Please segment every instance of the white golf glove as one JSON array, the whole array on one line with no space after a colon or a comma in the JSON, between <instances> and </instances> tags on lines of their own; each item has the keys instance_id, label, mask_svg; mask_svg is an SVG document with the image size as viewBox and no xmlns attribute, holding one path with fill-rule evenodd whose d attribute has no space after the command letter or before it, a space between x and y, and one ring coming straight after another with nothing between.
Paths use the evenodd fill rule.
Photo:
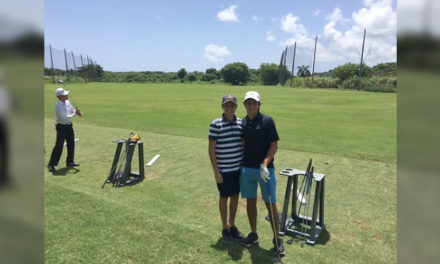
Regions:
<instances>
[{"instance_id":1,"label":"white golf glove","mask_svg":"<svg viewBox=\"0 0 440 264\"><path fill-rule=\"evenodd\" d=\"M262 180L266 183L270 180L269 173L268 169L267 168L264 164L261 164L260 167L260 176Z\"/></svg>"}]
</instances>

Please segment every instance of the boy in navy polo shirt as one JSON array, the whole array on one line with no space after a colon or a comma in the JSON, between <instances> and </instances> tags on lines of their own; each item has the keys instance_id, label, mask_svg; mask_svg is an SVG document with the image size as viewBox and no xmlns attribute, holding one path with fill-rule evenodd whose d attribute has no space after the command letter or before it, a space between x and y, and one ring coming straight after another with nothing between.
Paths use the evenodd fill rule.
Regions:
<instances>
[{"instance_id":1,"label":"boy in navy polo shirt","mask_svg":"<svg viewBox=\"0 0 440 264\"><path fill-rule=\"evenodd\" d=\"M242 245L248 247L258 242L257 227L257 189L259 184L263 198L271 219L271 223L275 230L273 242L276 249L282 257L285 255L285 251L282 240L279 235L279 216L276 204L276 180L273 162L275 154L277 150L279 137L273 119L269 116L260 113L260 95L254 91L250 91L245 94L244 104L247 111L247 115L242 121L244 145L244 158L240 178L240 187L242 198L247 198L247 210L251 233L242 241ZM271 216L275 216L273 220Z\"/></svg>"},{"instance_id":2,"label":"boy in navy polo shirt","mask_svg":"<svg viewBox=\"0 0 440 264\"><path fill-rule=\"evenodd\" d=\"M210 124L209 135L209 153L211 164L213 168L217 187L220 193L219 204L219 209L222 222L222 238L227 241L234 240L241 240L244 238L235 225L235 219L238 203L240 188L239 178L240 174L240 168L243 157L241 119L235 117L235 112L237 105L236 97L232 95L227 95L223 97L222 104L223 113L222 117L216 119ZM229 225L227 225L227 201L230 196L229 211Z\"/></svg>"}]
</instances>

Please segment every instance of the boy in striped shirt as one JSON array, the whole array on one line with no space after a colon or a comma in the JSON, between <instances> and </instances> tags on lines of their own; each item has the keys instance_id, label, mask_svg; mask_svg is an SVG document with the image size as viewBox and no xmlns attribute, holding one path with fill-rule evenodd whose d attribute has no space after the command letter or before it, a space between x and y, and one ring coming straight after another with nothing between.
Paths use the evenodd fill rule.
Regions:
<instances>
[{"instance_id":1,"label":"boy in striped shirt","mask_svg":"<svg viewBox=\"0 0 440 264\"><path fill-rule=\"evenodd\" d=\"M241 240L244 238L235 225L235 219L238 203L240 188L239 175L240 177L240 167L243 158L242 135L242 131L241 120L234 115L237 108L237 104L236 97L232 95L225 95L222 100L222 105L223 113L222 117L216 119L210 124L209 135L209 154L212 167L213 167L215 178L220 195L219 204L219 209L222 222L222 238L227 241L234 240ZM230 196L229 211L229 226L227 223L227 201Z\"/></svg>"}]
</instances>

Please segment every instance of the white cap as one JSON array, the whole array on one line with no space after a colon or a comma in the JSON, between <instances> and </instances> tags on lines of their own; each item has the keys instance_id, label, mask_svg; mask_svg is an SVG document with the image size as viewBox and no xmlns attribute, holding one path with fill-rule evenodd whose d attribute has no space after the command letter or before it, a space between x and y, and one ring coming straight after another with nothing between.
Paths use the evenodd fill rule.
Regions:
<instances>
[{"instance_id":1,"label":"white cap","mask_svg":"<svg viewBox=\"0 0 440 264\"><path fill-rule=\"evenodd\" d=\"M57 97L60 96L68 95L69 93L69 91L67 91L62 88L57 88L55 94Z\"/></svg>"},{"instance_id":2,"label":"white cap","mask_svg":"<svg viewBox=\"0 0 440 264\"><path fill-rule=\"evenodd\" d=\"M244 101L242 102L244 102L248 99L253 99L258 102L260 102L260 96L258 92L254 91L248 91L245 95Z\"/></svg>"}]
</instances>

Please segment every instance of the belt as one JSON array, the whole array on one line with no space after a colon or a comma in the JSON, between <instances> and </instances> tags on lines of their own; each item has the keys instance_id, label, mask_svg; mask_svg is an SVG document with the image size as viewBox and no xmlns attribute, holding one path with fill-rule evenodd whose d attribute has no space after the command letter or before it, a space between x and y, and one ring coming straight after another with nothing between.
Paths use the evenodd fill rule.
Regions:
<instances>
[{"instance_id":1,"label":"belt","mask_svg":"<svg viewBox=\"0 0 440 264\"><path fill-rule=\"evenodd\" d=\"M72 123L64 123L66 124L61 123L57 123L57 125L72 125Z\"/></svg>"}]
</instances>

